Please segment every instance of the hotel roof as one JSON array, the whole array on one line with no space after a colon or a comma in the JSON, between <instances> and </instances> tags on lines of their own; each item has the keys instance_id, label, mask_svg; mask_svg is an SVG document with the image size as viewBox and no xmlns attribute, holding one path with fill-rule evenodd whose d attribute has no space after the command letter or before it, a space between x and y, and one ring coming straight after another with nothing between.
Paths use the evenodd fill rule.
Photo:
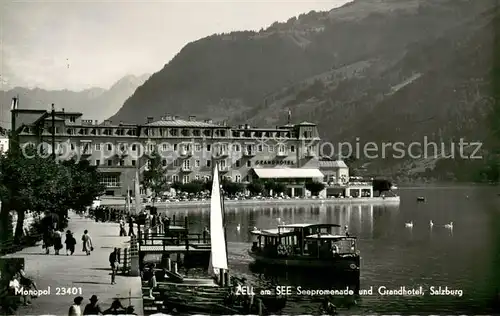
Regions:
<instances>
[{"instance_id":1,"label":"hotel roof","mask_svg":"<svg viewBox=\"0 0 500 316\"><path fill-rule=\"evenodd\" d=\"M323 178L324 176L319 169L292 168L255 168L253 169L259 178Z\"/></svg>"},{"instance_id":2,"label":"hotel roof","mask_svg":"<svg viewBox=\"0 0 500 316\"><path fill-rule=\"evenodd\" d=\"M348 168L344 161L340 160L335 160L337 161L319 161L319 163L320 167L333 168Z\"/></svg>"},{"instance_id":3,"label":"hotel roof","mask_svg":"<svg viewBox=\"0 0 500 316\"><path fill-rule=\"evenodd\" d=\"M226 126L221 126L217 124L204 122L200 121L191 121L180 119L176 119L174 120L161 120L145 124L146 126L163 127L201 127L199 128L206 127L214 127L229 128Z\"/></svg>"}]
</instances>

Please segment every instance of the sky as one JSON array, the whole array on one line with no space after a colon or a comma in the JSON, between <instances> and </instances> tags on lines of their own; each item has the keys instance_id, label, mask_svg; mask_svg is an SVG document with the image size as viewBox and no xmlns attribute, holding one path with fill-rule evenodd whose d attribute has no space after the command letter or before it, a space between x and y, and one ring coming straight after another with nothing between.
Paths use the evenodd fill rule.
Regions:
<instances>
[{"instance_id":1,"label":"sky","mask_svg":"<svg viewBox=\"0 0 500 316\"><path fill-rule=\"evenodd\" d=\"M16 86L54 90L65 89L77 91L92 87L108 88L122 77L129 74L139 75L158 72L188 43L216 33L266 28L276 21L283 22L294 16L314 10L325 11L349 2L345 0L321 0L283 1L275 0L187 1L103 1L24 1L0 0L0 90L7 90Z\"/></svg>"}]
</instances>

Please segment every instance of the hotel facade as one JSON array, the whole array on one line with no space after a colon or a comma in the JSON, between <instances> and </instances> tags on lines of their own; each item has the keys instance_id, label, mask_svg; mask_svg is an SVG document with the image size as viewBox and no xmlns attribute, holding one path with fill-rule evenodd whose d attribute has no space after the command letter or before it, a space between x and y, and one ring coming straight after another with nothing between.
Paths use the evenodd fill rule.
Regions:
<instances>
[{"instance_id":1,"label":"hotel facade","mask_svg":"<svg viewBox=\"0 0 500 316\"><path fill-rule=\"evenodd\" d=\"M319 157L320 138L316 124L305 122L269 128L257 128L246 125L234 127L228 126L225 122L215 123L211 120L197 120L193 115L186 119L175 116L167 115L156 120L149 116L144 124L130 124L105 121L100 124L96 121L82 119L82 113L58 111L12 109L12 130L16 130L17 140L22 148L33 146L39 149L40 154L52 153L52 142L54 137L55 151L58 159L85 159L98 166L103 175L103 182L106 186L106 195L123 196L133 187L136 169L146 170L151 152L159 153L165 173L168 182L189 182L195 180L209 180L212 175L212 166L217 163L222 176L234 182L250 182L257 178L270 178L286 182L289 189L288 195L301 196L305 194L304 181L308 179L327 182L330 188L348 190L349 170L342 161L323 161ZM371 185L356 191L352 194L372 194Z\"/></svg>"}]
</instances>

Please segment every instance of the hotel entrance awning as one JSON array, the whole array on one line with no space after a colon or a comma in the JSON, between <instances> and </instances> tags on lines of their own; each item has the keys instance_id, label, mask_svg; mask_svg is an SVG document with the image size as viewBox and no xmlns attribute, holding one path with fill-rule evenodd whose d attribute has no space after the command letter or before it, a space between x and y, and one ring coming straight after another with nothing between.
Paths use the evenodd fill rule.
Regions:
<instances>
[{"instance_id":1,"label":"hotel entrance awning","mask_svg":"<svg viewBox=\"0 0 500 316\"><path fill-rule=\"evenodd\" d=\"M294 168L254 168L253 170L259 178L264 179L281 178L279 179L297 178L301 179L316 178L323 178L324 176L322 172L318 169Z\"/></svg>"}]
</instances>

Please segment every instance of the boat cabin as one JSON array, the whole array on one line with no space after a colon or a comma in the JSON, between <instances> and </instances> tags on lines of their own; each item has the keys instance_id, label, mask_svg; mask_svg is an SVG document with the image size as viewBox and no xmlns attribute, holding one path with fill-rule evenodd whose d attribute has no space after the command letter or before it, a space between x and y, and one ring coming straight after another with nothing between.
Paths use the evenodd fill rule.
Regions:
<instances>
[{"instance_id":1,"label":"boat cabin","mask_svg":"<svg viewBox=\"0 0 500 316\"><path fill-rule=\"evenodd\" d=\"M305 256L311 256L317 258L329 258L340 255L353 254L357 254L356 243L356 237L349 236L345 232L341 232L341 226L336 224L291 224L287 225L280 225L277 229L257 230L250 232L257 237L257 241L253 243L252 251L270 257Z\"/></svg>"}]
</instances>

